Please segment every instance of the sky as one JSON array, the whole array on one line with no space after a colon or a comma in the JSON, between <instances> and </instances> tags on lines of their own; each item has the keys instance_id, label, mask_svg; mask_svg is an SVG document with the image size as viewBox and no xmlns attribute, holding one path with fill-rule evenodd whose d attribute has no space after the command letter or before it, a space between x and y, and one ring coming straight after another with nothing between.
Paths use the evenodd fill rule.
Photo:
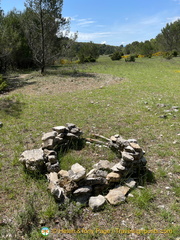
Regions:
<instances>
[{"instance_id":1,"label":"sky","mask_svg":"<svg viewBox=\"0 0 180 240\"><path fill-rule=\"evenodd\" d=\"M149 40L156 37L160 33L162 28L165 27L167 23L173 22L180 18L180 0L64 0L62 14L65 17L70 18L70 33L78 32L78 37L77 41L82 42L87 42L91 41L95 43L114 45L114 46L125 45L137 41L141 42L142 41ZM24 0L1 0L1 7L4 11L6 13L14 8L20 11L24 10Z\"/></svg>"}]
</instances>

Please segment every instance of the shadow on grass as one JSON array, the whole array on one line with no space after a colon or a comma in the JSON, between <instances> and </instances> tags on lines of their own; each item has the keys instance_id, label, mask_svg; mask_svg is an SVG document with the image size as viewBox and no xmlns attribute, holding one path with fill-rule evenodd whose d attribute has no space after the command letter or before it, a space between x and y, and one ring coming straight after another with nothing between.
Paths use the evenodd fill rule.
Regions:
<instances>
[{"instance_id":1,"label":"shadow on grass","mask_svg":"<svg viewBox=\"0 0 180 240\"><path fill-rule=\"evenodd\" d=\"M24 87L30 85L36 84L36 81L33 81L29 82L29 80L33 77L31 77L27 79L22 78L18 77L13 77L15 78L10 78L6 80L8 84L8 87L4 90L7 92L12 91L16 89Z\"/></svg>"},{"instance_id":2,"label":"shadow on grass","mask_svg":"<svg viewBox=\"0 0 180 240\"><path fill-rule=\"evenodd\" d=\"M144 170L137 174L138 178L138 185L140 185L145 186L151 184L156 184L156 179L154 173L152 171L145 167Z\"/></svg>"},{"instance_id":3,"label":"shadow on grass","mask_svg":"<svg viewBox=\"0 0 180 240\"><path fill-rule=\"evenodd\" d=\"M18 118L20 115L22 111L24 106L25 106L25 103L21 102L20 100L15 98L11 98L7 97L7 98L0 99L0 112L4 113L11 116Z\"/></svg>"}]
</instances>

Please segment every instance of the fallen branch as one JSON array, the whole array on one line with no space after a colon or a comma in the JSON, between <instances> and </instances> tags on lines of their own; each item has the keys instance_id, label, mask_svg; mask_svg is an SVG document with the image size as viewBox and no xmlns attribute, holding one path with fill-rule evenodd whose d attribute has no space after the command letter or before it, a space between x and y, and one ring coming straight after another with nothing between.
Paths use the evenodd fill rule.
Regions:
<instances>
[{"instance_id":1,"label":"fallen branch","mask_svg":"<svg viewBox=\"0 0 180 240\"><path fill-rule=\"evenodd\" d=\"M93 134L93 136L103 139L109 142L110 140L110 139L105 137L102 135L97 134Z\"/></svg>"},{"instance_id":2,"label":"fallen branch","mask_svg":"<svg viewBox=\"0 0 180 240\"><path fill-rule=\"evenodd\" d=\"M109 144L102 141L98 141L100 140L90 138L86 138L85 140L92 143L95 143L103 145L108 146L108 145Z\"/></svg>"}]
</instances>

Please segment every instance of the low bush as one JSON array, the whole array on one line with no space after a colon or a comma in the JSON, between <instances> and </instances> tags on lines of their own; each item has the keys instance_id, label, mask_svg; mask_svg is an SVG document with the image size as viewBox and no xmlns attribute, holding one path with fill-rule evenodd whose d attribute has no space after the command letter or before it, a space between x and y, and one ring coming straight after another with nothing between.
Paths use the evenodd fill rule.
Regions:
<instances>
[{"instance_id":1,"label":"low bush","mask_svg":"<svg viewBox=\"0 0 180 240\"><path fill-rule=\"evenodd\" d=\"M168 60L172 59L173 57L173 56L172 52L166 52L163 54L163 58L167 59Z\"/></svg>"},{"instance_id":2,"label":"low bush","mask_svg":"<svg viewBox=\"0 0 180 240\"><path fill-rule=\"evenodd\" d=\"M111 59L112 61L119 60L121 59L122 53L117 51L115 52L111 55Z\"/></svg>"},{"instance_id":3,"label":"low bush","mask_svg":"<svg viewBox=\"0 0 180 240\"><path fill-rule=\"evenodd\" d=\"M125 58L125 62L135 62L135 56L133 55L128 56L130 57Z\"/></svg>"}]
</instances>

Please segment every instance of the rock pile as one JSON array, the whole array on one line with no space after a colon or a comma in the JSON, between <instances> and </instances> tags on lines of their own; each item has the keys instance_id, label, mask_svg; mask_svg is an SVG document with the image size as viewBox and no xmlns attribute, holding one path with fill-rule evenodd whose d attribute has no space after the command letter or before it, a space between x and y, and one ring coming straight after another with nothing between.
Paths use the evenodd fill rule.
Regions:
<instances>
[{"instance_id":1,"label":"rock pile","mask_svg":"<svg viewBox=\"0 0 180 240\"><path fill-rule=\"evenodd\" d=\"M28 170L35 171L45 171L49 184L48 188L56 200L61 203L66 199L72 199L77 202L83 204L89 203L90 208L94 211L100 210L106 202L108 202L113 205L117 205L126 200L126 197L130 190L136 186L136 181L129 176L134 176L138 177L138 174L145 169L146 161L144 157L145 152L144 152L135 139L130 139L126 140L118 135L113 136L109 139L106 138L107 144L109 148L117 152L119 158L119 162L115 164L106 160L101 160L93 166L93 167L89 172L82 166L78 163L73 164L69 170L70 171L60 170L59 162L57 156L60 148L77 142L81 138L82 132L75 124L66 124L66 126L61 126L53 127L53 131L44 134L42 138L42 147L39 149L28 150L22 153L20 160Z\"/></svg>"},{"instance_id":2,"label":"rock pile","mask_svg":"<svg viewBox=\"0 0 180 240\"><path fill-rule=\"evenodd\" d=\"M66 126L57 126L52 128L53 131L46 133L43 134L42 139L42 147L39 149L28 150L24 151L21 155L20 162L22 162L27 170L41 172L58 172L60 169L59 162L57 157L59 149L66 147L68 148L70 145L74 144L78 144L78 141L83 133L82 132L76 125L71 123L67 123Z\"/></svg>"}]
</instances>

